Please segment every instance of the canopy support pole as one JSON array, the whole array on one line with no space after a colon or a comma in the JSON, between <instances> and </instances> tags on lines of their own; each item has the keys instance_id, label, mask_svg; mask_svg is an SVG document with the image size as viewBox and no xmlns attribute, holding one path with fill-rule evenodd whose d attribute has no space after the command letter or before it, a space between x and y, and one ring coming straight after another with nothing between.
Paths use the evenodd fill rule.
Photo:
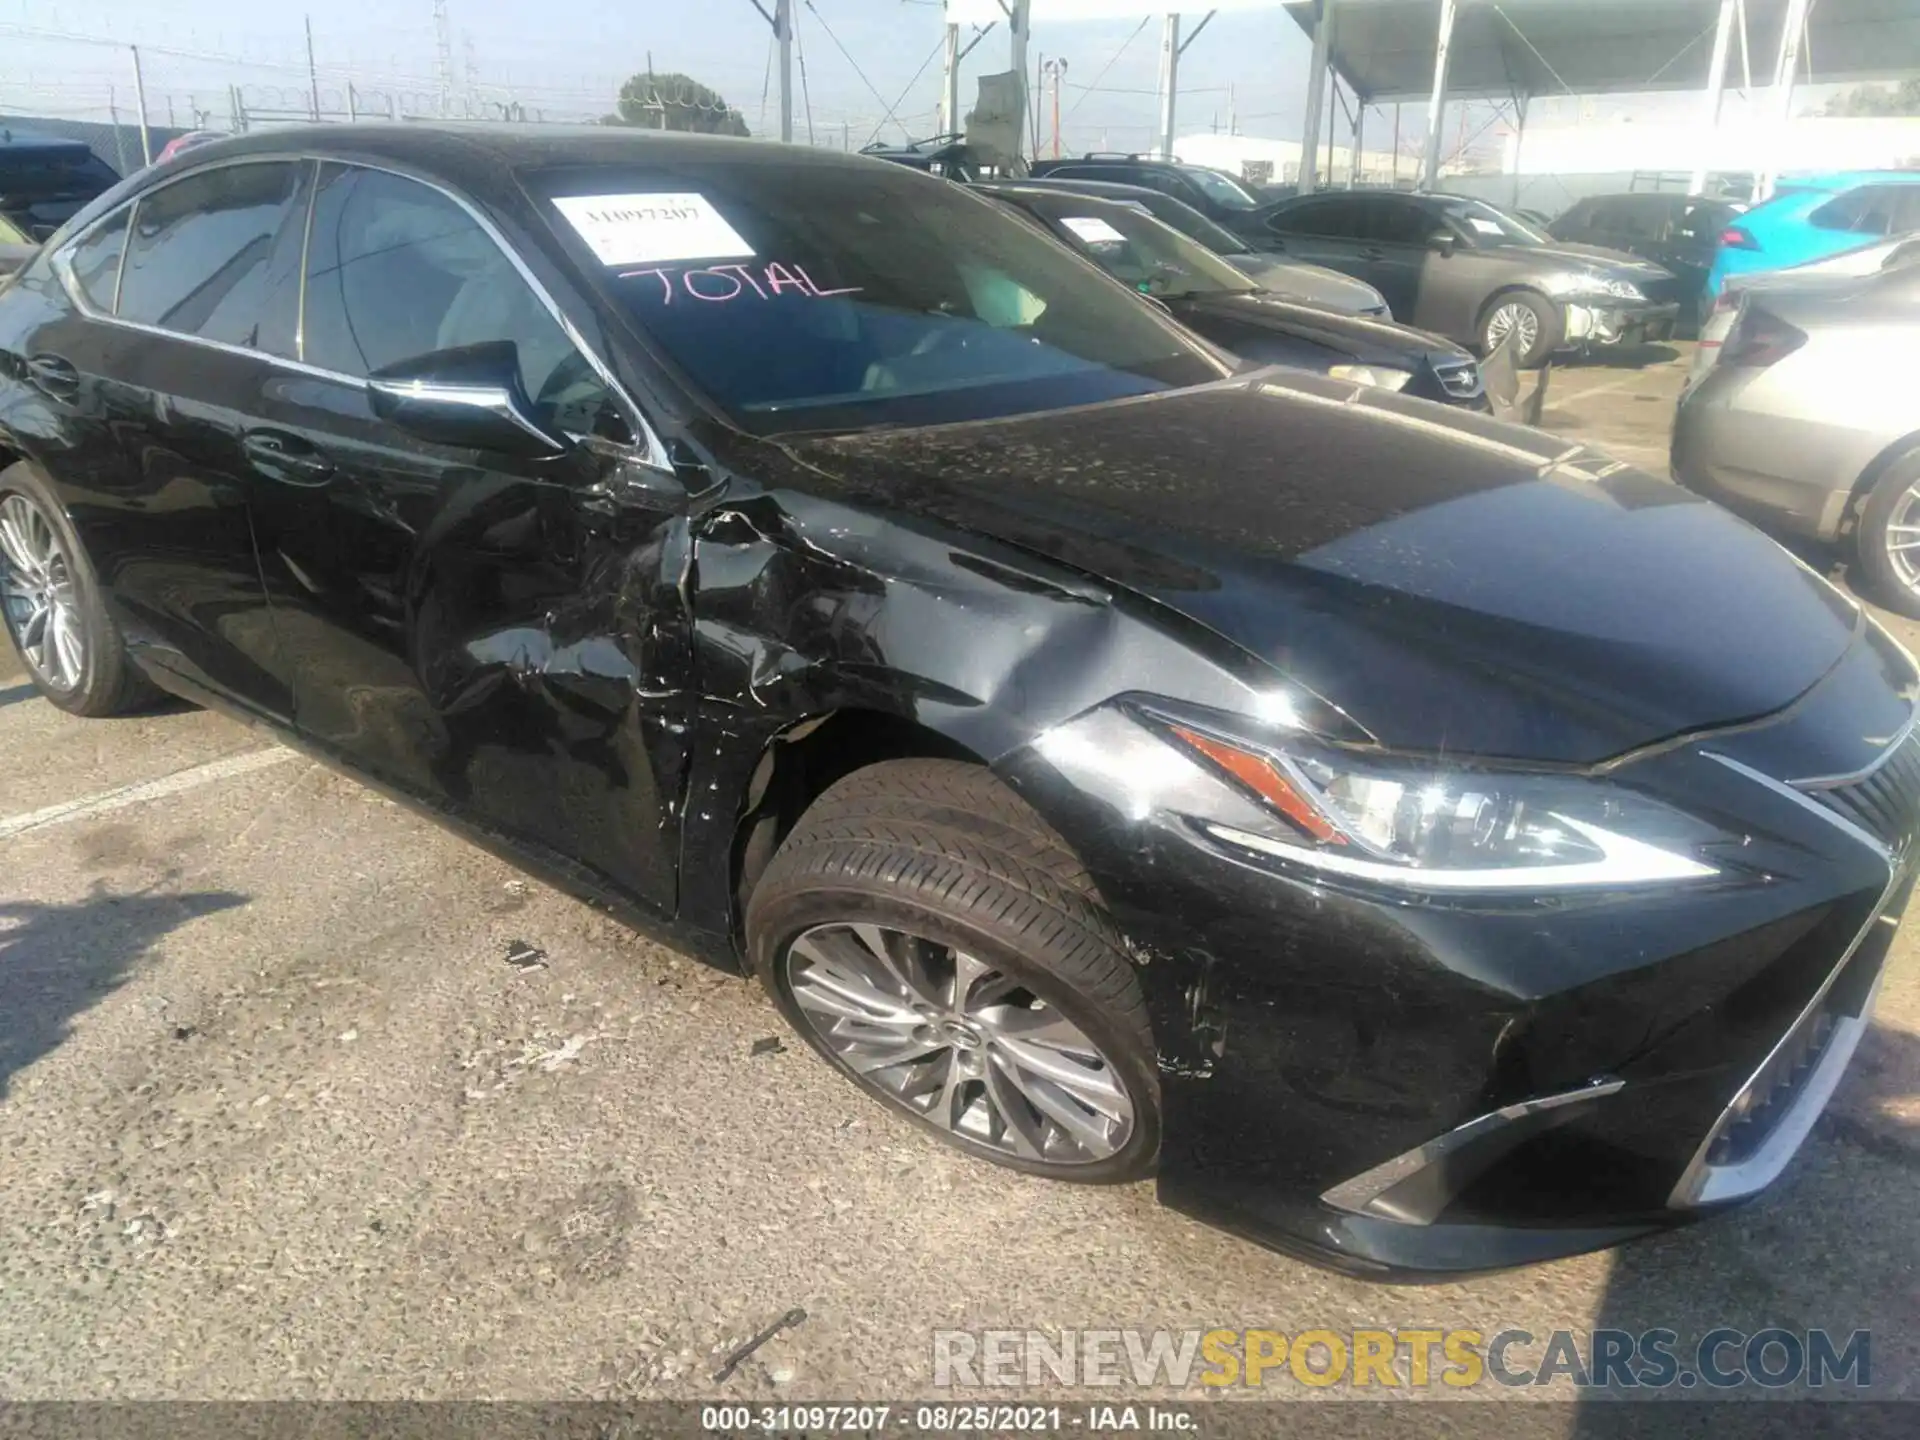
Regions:
<instances>
[{"instance_id":1,"label":"canopy support pole","mask_svg":"<svg viewBox=\"0 0 1920 1440\"><path fill-rule=\"evenodd\" d=\"M1160 110L1157 153L1162 160L1172 160L1176 113L1179 57L1181 53L1180 32L1181 18L1178 12L1170 12L1164 16L1160 71Z\"/></svg>"},{"instance_id":2,"label":"canopy support pole","mask_svg":"<svg viewBox=\"0 0 1920 1440\"><path fill-rule=\"evenodd\" d=\"M1723 105L1725 73L1739 0L1721 0L1710 61L1704 107L1703 144L1709 146L1720 122ZM1698 196L1705 192L1709 170L1708 157L1704 150L1696 158L1696 165L1690 180L1689 194Z\"/></svg>"},{"instance_id":3,"label":"canopy support pole","mask_svg":"<svg viewBox=\"0 0 1920 1440\"><path fill-rule=\"evenodd\" d=\"M1321 118L1327 104L1326 85L1329 63L1333 0L1319 0L1312 36L1312 55L1299 167L1297 194L1313 194L1316 184Z\"/></svg>"},{"instance_id":4,"label":"canopy support pole","mask_svg":"<svg viewBox=\"0 0 1920 1440\"><path fill-rule=\"evenodd\" d=\"M1458 8L1458 0L1442 0L1437 36L1433 86L1429 105L1427 142L1420 191L1431 192L1437 184L1443 144L1443 129L1449 73L1450 50Z\"/></svg>"}]
</instances>

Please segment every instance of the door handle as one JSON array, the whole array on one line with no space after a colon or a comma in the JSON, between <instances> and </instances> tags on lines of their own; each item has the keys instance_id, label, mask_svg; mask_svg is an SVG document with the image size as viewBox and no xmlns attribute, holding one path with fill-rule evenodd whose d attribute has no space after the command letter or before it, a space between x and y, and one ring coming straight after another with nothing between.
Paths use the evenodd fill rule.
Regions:
<instances>
[{"instance_id":1,"label":"door handle","mask_svg":"<svg viewBox=\"0 0 1920 1440\"><path fill-rule=\"evenodd\" d=\"M315 485L324 483L334 475L335 466L327 456L307 441L288 433L265 429L246 432L241 446L253 468L269 478L297 485Z\"/></svg>"},{"instance_id":2,"label":"door handle","mask_svg":"<svg viewBox=\"0 0 1920 1440\"><path fill-rule=\"evenodd\" d=\"M78 395L82 378L76 367L62 357L49 353L41 353L30 357L26 363L29 379L37 388L50 397L63 402L71 401Z\"/></svg>"}]
</instances>

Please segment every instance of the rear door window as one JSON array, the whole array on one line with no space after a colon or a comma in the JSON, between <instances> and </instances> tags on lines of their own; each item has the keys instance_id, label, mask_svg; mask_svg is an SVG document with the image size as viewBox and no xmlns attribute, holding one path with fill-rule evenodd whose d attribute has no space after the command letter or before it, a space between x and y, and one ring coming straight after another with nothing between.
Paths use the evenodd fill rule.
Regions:
<instances>
[{"instance_id":1,"label":"rear door window","mask_svg":"<svg viewBox=\"0 0 1920 1440\"><path fill-rule=\"evenodd\" d=\"M1905 186L1867 185L1848 192L1815 209L1809 217L1811 223L1822 228L1874 235L1896 234L1895 225Z\"/></svg>"},{"instance_id":2,"label":"rear door window","mask_svg":"<svg viewBox=\"0 0 1920 1440\"><path fill-rule=\"evenodd\" d=\"M258 162L218 166L189 176L143 195L135 206L119 284L119 317L208 340L249 347L259 345L265 332L290 330L290 316L297 297L297 283L286 284L270 296L268 260L276 236L294 214L292 199L299 167L291 162Z\"/></svg>"},{"instance_id":3,"label":"rear door window","mask_svg":"<svg viewBox=\"0 0 1920 1440\"><path fill-rule=\"evenodd\" d=\"M111 314L115 306L117 284L131 211L124 208L88 232L80 241L66 250L62 265L88 305L105 314Z\"/></svg>"},{"instance_id":4,"label":"rear door window","mask_svg":"<svg viewBox=\"0 0 1920 1440\"><path fill-rule=\"evenodd\" d=\"M1440 221L1419 203L1388 197L1372 197L1360 202L1366 218L1365 237L1381 243L1424 247L1434 234L1444 228Z\"/></svg>"},{"instance_id":5,"label":"rear door window","mask_svg":"<svg viewBox=\"0 0 1920 1440\"><path fill-rule=\"evenodd\" d=\"M1292 207L1271 217L1268 223L1270 228L1278 232L1347 239L1360 239L1364 232L1365 218L1364 209L1357 201L1343 197L1334 197Z\"/></svg>"}]
</instances>

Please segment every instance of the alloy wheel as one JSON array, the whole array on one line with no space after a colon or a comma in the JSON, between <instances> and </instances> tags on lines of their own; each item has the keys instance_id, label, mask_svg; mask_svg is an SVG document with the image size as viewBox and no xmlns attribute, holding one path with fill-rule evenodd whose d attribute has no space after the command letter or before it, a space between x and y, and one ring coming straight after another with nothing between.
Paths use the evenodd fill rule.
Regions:
<instances>
[{"instance_id":1,"label":"alloy wheel","mask_svg":"<svg viewBox=\"0 0 1920 1440\"><path fill-rule=\"evenodd\" d=\"M1885 528L1884 546L1888 561L1896 577L1907 589L1920 595L1920 483L1906 489L1895 504Z\"/></svg>"},{"instance_id":2,"label":"alloy wheel","mask_svg":"<svg viewBox=\"0 0 1920 1440\"><path fill-rule=\"evenodd\" d=\"M64 692L77 688L84 678L85 640L73 570L53 524L36 502L20 492L0 494L0 605L4 605L8 627L35 677L52 689Z\"/></svg>"},{"instance_id":3,"label":"alloy wheel","mask_svg":"<svg viewBox=\"0 0 1920 1440\"><path fill-rule=\"evenodd\" d=\"M895 1104L978 1148L1024 1161L1067 1167L1104 1161L1124 1148L1134 1128L1134 1105L1116 1069L1083 1030L1017 980L964 951L894 929L866 924L827 924L808 929L790 944L785 960L790 993L808 1024L836 1062Z\"/></svg>"},{"instance_id":4,"label":"alloy wheel","mask_svg":"<svg viewBox=\"0 0 1920 1440\"><path fill-rule=\"evenodd\" d=\"M1502 341L1511 337L1515 348L1515 361L1522 360L1534 350L1539 338L1539 319L1530 306L1516 302L1509 302L1497 308L1488 319L1485 335L1487 352L1491 353Z\"/></svg>"}]
</instances>

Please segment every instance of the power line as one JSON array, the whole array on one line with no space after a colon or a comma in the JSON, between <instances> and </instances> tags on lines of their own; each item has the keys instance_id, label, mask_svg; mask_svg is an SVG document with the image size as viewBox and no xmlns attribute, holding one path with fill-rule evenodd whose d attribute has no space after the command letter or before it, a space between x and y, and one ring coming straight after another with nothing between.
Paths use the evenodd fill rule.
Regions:
<instances>
[{"instance_id":1,"label":"power line","mask_svg":"<svg viewBox=\"0 0 1920 1440\"><path fill-rule=\"evenodd\" d=\"M818 11L812 0L805 0L806 9L814 14L831 41L880 104L887 105L886 99L853 58Z\"/></svg>"},{"instance_id":2,"label":"power line","mask_svg":"<svg viewBox=\"0 0 1920 1440\"><path fill-rule=\"evenodd\" d=\"M1093 82L1074 103L1063 118L1063 122L1071 117L1084 101L1087 94L1092 92L1106 76L1147 25L1152 16L1143 16L1136 28L1115 52L1094 78Z\"/></svg>"},{"instance_id":3,"label":"power line","mask_svg":"<svg viewBox=\"0 0 1920 1440\"><path fill-rule=\"evenodd\" d=\"M895 111L926 70L935 56L939 55L944 48L945 40L943 36L919 67L892 105L874 128L866 144L872 144L889 120L894 118ZM911 140L911 132L902 124L903 133Z\"/></svg>"}]
</instances>

